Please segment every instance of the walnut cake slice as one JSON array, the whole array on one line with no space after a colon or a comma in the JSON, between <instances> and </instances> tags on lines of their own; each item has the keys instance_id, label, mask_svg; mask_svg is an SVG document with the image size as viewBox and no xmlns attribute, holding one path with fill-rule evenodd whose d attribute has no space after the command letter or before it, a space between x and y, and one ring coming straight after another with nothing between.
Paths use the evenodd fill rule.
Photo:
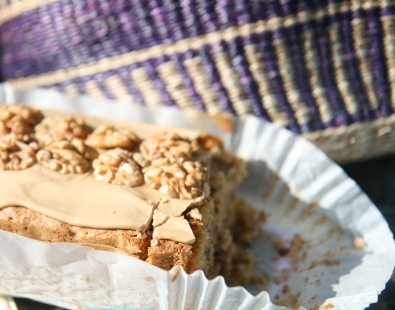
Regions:
<instances>
[{"instance_id":1,"label":"walnut cake slice","mask_svg":"<svg viewBox=\"0 0 395 310\"><path fill-rule=\"evenodd\" d=\"M249 239L256 231L254 223L260 216L251 210L236 194L236 188L246 175L246 169L243 161L225 150L220 139L198 131L106 121L39 111L16 105L0 106L0 229L42 241L78 243L101 249L121 252L165 269L181 265L188 273L201 268L209 277L234 271L241 262L250 262L249 256L241 253L237 245L238 241Z\"/></svg>"}]
</instances>

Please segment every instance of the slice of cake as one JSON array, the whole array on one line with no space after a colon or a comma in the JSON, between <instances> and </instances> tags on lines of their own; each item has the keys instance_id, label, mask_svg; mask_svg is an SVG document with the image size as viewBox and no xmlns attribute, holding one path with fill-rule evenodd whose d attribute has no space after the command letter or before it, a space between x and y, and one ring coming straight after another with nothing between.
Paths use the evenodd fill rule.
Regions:
<instances>
[{"instance_id":1,"label":"slice of cake","mask_svg":"<svg viewBox=\"0 0 395 310\"><path fill-rule=\"evenodd\" d=\"M245 230L255 231L254 224L257 217L236 194L237 187L246 174L244 162L226 151L220 139L198 131L90 119L39 111L20 106L0 106L0 229L43 241L79 243L101 249L121 252L136 257L161 268L170 269L175 265L181 265L188 273L201 268L210 277L237 269L238 262L248 260L247 255L241 258L236 244L240 227Z\"/></svg>"}]
</instances>

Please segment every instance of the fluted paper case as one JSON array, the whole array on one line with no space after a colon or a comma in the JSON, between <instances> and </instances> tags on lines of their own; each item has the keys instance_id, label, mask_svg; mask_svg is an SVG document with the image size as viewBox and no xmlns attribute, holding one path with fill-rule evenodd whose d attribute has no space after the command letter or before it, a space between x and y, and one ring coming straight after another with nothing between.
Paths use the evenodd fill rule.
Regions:
<instances>
[{"instance_id":1,"label":"fluted paper case","mask_svg":"<svg viewBox=\"0 0 395 310\"><path fill-rule=\"evenodd\" d=\"M317 309L363 309L377 300L378 295L383 289L393 270L395 261L395 247L393 237L384 218L370 200L346 174L324 154L307 141L285 130L251 116L237 120L231 133L221 131L213 119L200 115L190 115L168 108L162 108L152 111L136 106L93 101L89 98L71 99L52 91L38 90L16 92L4 84L1 89L2 100L8 103L21 102L34 107L56 109L109 118L186 127L199 127L224 137L228 149L247 161L249 176L241 186L240 192L255 208L263 210L268 214L268 221L263 226L265 237L255 242L253 249L256 259L257 273L264 273L268 276L267 291L261 292L257 288L228 287L221 276L209 281L200 270L189 275L177 267L168 272L131 257L72 244L41 242L3 231L0 232L0 294L25 297L72 309ZM285 256L277 256L273 246L274 241L290 248L290 253Z\"/></svg>"}]
</instances>

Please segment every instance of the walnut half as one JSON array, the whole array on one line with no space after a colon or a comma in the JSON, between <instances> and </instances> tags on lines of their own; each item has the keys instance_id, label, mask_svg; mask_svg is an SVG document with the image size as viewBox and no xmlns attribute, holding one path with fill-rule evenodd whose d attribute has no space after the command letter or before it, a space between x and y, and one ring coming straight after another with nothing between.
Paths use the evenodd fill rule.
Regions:
<instances>
[{"instance_id":1,"label":"walnut half","mask_svg":"<svg viewBox=\"0 0 395 310\"><path fill-rule=\"evenodd\" d=\"M18 140L29 141L34 131L34 126L42 120L43 116L41 112L37 110L22 106L16 105L0 105L0 135L10 135Z\"/></svg>"},{"instance_id":2,"label":"walnut half","mask_svg":"<svg viewBox=\"0 0 395 310\"><path fill-rule=\"evenodd\" d=\"M63 140L61 141L55 142L37 152L37 161L43 166L49 169L60 172L62 174L74 173L79 174L84 173L90 170L91 164L87 157L93 158L95 153L93 150L83 145L80 140L69 141Z\"/></svg>"},{"instance_id":3,"label":"walnut half","mask_svg":"<svg viewBox=\"0 0 395 310\"><path fill-rule=\"evenodd\" d=\"M145 140L141 143L140 148L141 153L148 159L152 160L165 157L172 161L181 160L181 161L191 159L192 155L196 150L195 145L191 143L188 139L183 138L173 133L166 133L157 134L153 137Z\"/></svg>"},{"instance_id":4,"label":"walnut half","mask_svg":"<svg viewBox=\"0 0 395 310\"><path fill-rule=\"evenodd\" d=\"M128 129L124 128L117 128L113 126L109 125L101 125L94 130L87 140L87 144L95 148L100 149L111 149L120 148L128 150L132 150L136 146L139 141L139 139L136 134Z\"/></svg>"},{"instance_id":5,"label":"walnut half","mask_svg":"<svg viewBox=\"0 0 395 310\"><path fill-rule=\"evenodd\" d=\"M35 128L37 140L43 145L48 145L52 143L57 141L66 140L70 141L76 138L81 139L86 139L86 138L92 130L82 119L76 118L69 116L64 117L60 116L54 116L50 117L47 117Z\"/></svg>"},{"instance_id":6,"label":"walnut half","mask_svg":"<svg viewBox=\"0 0 395 310\"><path fill-rule=\"evenodd\" d=\"M133 158L133 153L127 151L119 148L103 152L97 159L93 161L94 176L96 180L118 185L122 185L130 187L135 187L143 184L144 180L141 168Z\"/></svg>"},{"instance_id":7,"label":"walnut half","mask_svg":"<svg viewBox=\"0 0 395 310\"><path fill-rule=\"evenodd\" d=\"M0 170L21 170L26 169L33 165L36 161L35 154L35 150L30 146L20 141L13 139L10 138L6 139L0 139Z\"/></svg>"},{"instance_id":8,"label":"walnut half","mask_svg":"<svg viewBox=\"0 0 395 310\"><path fill-rule=\"evenodd\" d=\"M153 161L150 166L144 169L144 179L147 184L163 193L165 195L172 198L187 199L197 198L203 194L204 187L207 182L207 177L206 168L199 162L186 161L182 163L180 162L172 162L166 158L161 158Z\"/></svg>"}]
</instances>

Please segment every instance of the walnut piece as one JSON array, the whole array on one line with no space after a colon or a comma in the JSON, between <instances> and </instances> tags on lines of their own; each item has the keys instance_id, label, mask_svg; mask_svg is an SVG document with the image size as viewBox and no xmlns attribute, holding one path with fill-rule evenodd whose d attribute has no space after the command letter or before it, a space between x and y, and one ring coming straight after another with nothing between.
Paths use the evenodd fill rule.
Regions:
<instances>
[{"instance_id":1,"label":"walnut piece","mask_svg":"<svg viewBox=\"0 0 395 310\"><path fill-rule=\"evenodd\" d=\"M145 182L150 186L158 190L165 195L172 198L187 199L192 199L201 196L203 193L204 187L207 182L207 177L206 168L199 162L186 161L184 162L173 162L166 158L161 158L152 161L151 165L143 170Z\"/></svg>"},{"instance_id":2,"label":"walnut piece","mask_svg":"<svg viewBox=\"0 0 395 310\"><path fill-rule=\"evenodd\" d=\"M122 185L130 187L135 187L143 184L144 180L141 168L133 158L133 153L117 147L116 149L110 150L100 154L98 158L93 161L94 177L97 180L118 185Z\"/></svg>"},{"instance_id":3,"label":"walnut piece","mask_svg":"<svg viewBox=\"0 0 395 310\"><path fill-rule=\"evenodd\" d=\"M86 144L85 141L77 138L75 138L70 141L70 144L75 147L80 154L84 156L87 160L92 161L98 157L98 153L97 151Z\"/></svg>"},{"instance_id":4,"label":"walnut piece","mask_svg":"<svg viewBox=\"0 0 395 310\"><path fill-rule=\"evenodd\" d=\"M22 142L12 138L6 139L0 139L0 170L21 170L26 169L33 165L36 161L35 154L35 150L28 145Z\"/></svg>"},{"instance_id":5,"label":"walnut piece","mask_svg":"<svg viewBox=\"0 0 395 310\"><path fill-rule=\"evenodd\" d=\"M143 168L147 167L150 163L150 161L144 157L141 153L133 153L133 158L136 163L141 167Z\"/></svg>"},{"instance_id":6,"label":"walnut piece","mask_svg":"<svg viewBox=\"0 0 395 310\"><path fill-rule=\"evenodd\" d=\"M31 141L31 138L34 131L34 126L42 120L43 116L41 112L37 110L22 106L14 105L0 105L0 135L11 135L20 141Z\"/></svg>"},{"instance_id":7,"label":"walnut piece","mask_svg":"<svg viewBox=\"0 0 395 310\"><path fill-rule=\"evenodd\" d=\"M89 134L92 130L82 119L76 118L69 116L61 117L63 116L54 116L50 117L46 117L40 124L36 126L36 137L39 142L45 146L57 141L66 140L70 141L75 138L83 139L84 141Z\"/></svg>"},{"instance_id":8,"label":"walnut piece","mask_svg":"<svg viewBox=\"0 0 395 310\"><path fill-rule=\"evenodd\" d=\"M141 143L140 148L141 153L148 159L153 160L159 158L167 158L173 161L177 160L181 161L191 159L193 153L197 151L196 144L192 143L187 139L181 137L174 133L162 133L156 135L153 137L145 140Z\"/></svg>"},{"instance_id":9,"label":"walnut piece","mask_svg":"<svg viewBox=\"0 0 395 310\"><path fill-rule=\"evenodd\" d=\"M43 149L38 151L36 157L38 162L43 166L49 169L60 172L62 174L66 174L70 173L81 174L87 172L91 167L89 160L85 157L87 154L92 157L95 152L86 146L83 148L78 140L69 141L65 140L54 142Z\"/></svg>"},{"instance_id":10,"label":"walnut piece","mask_svg":"<svg viewBox=\"0 0 395 310\"><path fill-rule=\"evenodd\" d=\"M128 150L132 150L136 146L139 141L139 139L135 133L128 129L124 128L117 128L111 125L101 125L94 130L87 140L87 144L98 149L111 149L120 148Z\"/></svg>"}]
</instances>

